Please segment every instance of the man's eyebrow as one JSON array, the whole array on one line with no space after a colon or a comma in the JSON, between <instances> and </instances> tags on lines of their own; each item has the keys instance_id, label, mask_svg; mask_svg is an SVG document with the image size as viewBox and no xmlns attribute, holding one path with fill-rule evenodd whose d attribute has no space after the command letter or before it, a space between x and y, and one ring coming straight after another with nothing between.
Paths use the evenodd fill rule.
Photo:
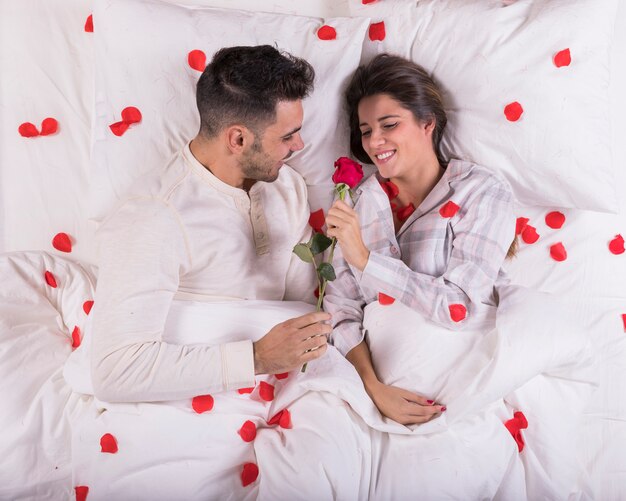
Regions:
<instances>
[{"instance_id":1,"label":"man's eyebrow","mask_svg":"<svg viewBox=\"0 0 626 501\"><path fill-rule=\"evenodd\" d=\"M300 126L292 130L286 134L280 137L284 139L300 131L302 127L303 126Z\"/></svg>"},{"instance_id":2,"label":"man's eyebrow","mask_svg":"<svg viewBox=\"0 0 626 501\"><path fill-rule=\"evenodd\" d=\"M379 122L389 118L400 118L400 115L386 115L381 117L380 117L376 120L379 121ZM366 122L363 122L359 124L359 128L360 127L368 125Z\"/></svg>"}]
</instances>

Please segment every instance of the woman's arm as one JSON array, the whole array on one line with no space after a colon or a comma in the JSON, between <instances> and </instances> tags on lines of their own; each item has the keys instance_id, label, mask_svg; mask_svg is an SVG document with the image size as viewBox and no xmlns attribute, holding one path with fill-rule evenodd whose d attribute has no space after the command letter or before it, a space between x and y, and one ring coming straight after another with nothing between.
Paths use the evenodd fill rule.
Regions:
<instances>
[{"instance_id":1,"label":"woman's arm","mask_svg":"<svg viewBox=\"0 0 626 501\"><path fill-rule=\"evenodd\" d=\"M379 410L381 414L401 424L407 425L425 423L445 411L445 407L423 397L403 389L385 384L379 381L373 366L369 349L364 340L346 355L347 359L354 365L362 380L368 394Z\"/></svg>"}]
</instances>

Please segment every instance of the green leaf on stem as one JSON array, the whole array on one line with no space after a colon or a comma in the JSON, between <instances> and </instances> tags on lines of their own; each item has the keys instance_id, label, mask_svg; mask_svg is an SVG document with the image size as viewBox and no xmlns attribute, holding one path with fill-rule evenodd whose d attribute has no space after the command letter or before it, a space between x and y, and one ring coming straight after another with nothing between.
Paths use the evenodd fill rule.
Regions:
<instances>
[{"instance_id":1,"label":"green leaf on stem","mask_svg":"<svg viewBox=\"0 0 626 501\"><path fill-rule=\"evenodd\" d=\"M316 233L313 237L310 246L311 253L314 255L317 255L325 251L332 243L332 239L328 237L321 233Z\"/></svg>"},{"instance_id":2,"label":"green leaf on stem","mask_svg":"<svg viewBox=\"0 0 626 501\"><path fill-rule=\"evenodd\" d=\"M300 243L293 247L293 252L303 261L309 263L313 263L313 256L307 244Z\"/></svg>"},{"instance_id":3,"label":"green leaf on stem","mask_svg":"<svg viewBox=\"0 0 626 501\"><path fill-rule=\"evenodd\" d=\"M331 263L326 262L322 262L317 269L318 274L324 279L328 281L332 281L336 279L335 271Z\"/></svg>"}]
</instances>

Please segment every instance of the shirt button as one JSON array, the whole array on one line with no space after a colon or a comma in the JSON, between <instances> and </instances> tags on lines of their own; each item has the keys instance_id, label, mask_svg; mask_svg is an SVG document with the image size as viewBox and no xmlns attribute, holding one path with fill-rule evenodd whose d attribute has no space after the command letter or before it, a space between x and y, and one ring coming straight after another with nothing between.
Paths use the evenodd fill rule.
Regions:
<instances>
[{"instance_id":1,"label":"shirt button","mask_svg":"<svg viewBox=\"0 0 626 501\"><path fill-rule=\"evenodd\" d=\"M394 246L391 246L391 250L392 254L396 254L398 253L398 249Z\"/></svg>"}]
</instances>

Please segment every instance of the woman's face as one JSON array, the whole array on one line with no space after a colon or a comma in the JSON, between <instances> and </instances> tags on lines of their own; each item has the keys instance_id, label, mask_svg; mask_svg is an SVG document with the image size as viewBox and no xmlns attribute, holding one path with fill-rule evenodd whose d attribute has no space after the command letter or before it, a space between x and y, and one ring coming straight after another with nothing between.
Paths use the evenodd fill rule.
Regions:
<instances>
[{"instance_id":1,"label":"woman's face","mask_svg":"<svg viewBox=\"0 0 626 501\"><path fill-rule=\"evenodd\" d=\"M379 94L363 98L358 105L359 126L361 131L363 148L370 157L384 178L401 178L412 173L423 164L436 158L432 144L432 133L434 126L434 122L427 124L416 120L412 112L401 106L399 102L386 94Z\"/></svg>"}]
</instances>

